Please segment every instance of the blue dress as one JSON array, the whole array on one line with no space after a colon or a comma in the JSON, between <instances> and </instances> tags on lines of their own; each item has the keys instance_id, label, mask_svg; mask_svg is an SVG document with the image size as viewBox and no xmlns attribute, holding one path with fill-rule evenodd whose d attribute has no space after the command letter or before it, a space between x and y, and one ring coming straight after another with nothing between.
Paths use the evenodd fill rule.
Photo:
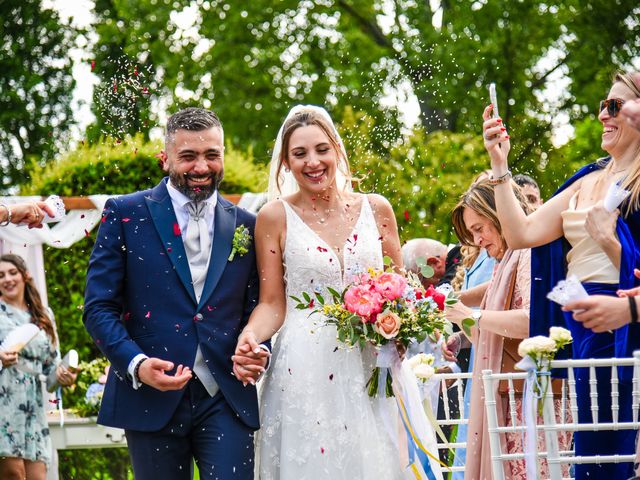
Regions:
<instances>
[{"instance_id":1,"label":"blue dress","mask_svg":"<svg viewBox=\"0 0 640 480\"><path fill-rule=\"evenodd\" d=\"M482 249L474 264L470 267L466 273L462 289L462 291L475 287L490 280L495 266L495 259L488 256L486 250ZM453 466L464 466L466 463L466 448L456 448ZM464 410L468 416L470 409L470 398L471 394L472 380L468 379L465 388L463 402L464 400ZM467 424L463 424L458 426L456 441L458 443L467 442ZM452 472L451 480L464 480L464 471L460 472ZM472 344L469 362L469 371L473 371L474 347Z\"/></svg>"},{"instance_id":2,"label":"blue dress","mask_svg":"<svg viewBox=\"0 0 640 480\"><path fill-rule=\"evenodd\" d=\"M631 352L640 346L640 331L637 326L625 326L612 333L595 333L583 327L582 323L574 321L571 314L562 312L559 306L546 298L546 294L566 275L568 241L563 237L545 245L532 249L532 277L530 335L548 335L550 326L563 326L571 331L574 340L571 350L574 359L624 357L631 356ZM640 267L640 213L636 211L618 218L616 230L622 248L619 284L584 283L585 288L589 294L615 295L617 288L627 289L638 285L632 270ZM588 455L633 454L636 431L624 431L604 432L574 432L575 455ZM633 476L632 463L617 464L575 464L575 476L576 480L597 478L624 479ZM576 369L576 380L579 423L591 423L591 416L588 376L588 369ZM611 421L610 386L610 369L597 369L599 422ZM620 421L629 420L631 415L631 369L621 369L619 391ZM605 166L608 160L585 166L559 188L558 194L578 179ZM624 213L624 203L620 210Z\"/></svg>"},{"instance_id":3,"label":"blue dress","mask_svg":"<svg viewBox=\"0 0 640 480\"><path fill-rule=\"evenodd\" d=\"M30 341L18 355L18 364L0 370L0 457L15 457L50 464L52 449L50 435L43 402L43 390L39 375L47 376L56 366L60 356L45 332L41 330L34 339ZM19 326L31 322L30 314L15 308L0 301L0 343L9 332Z\"/></svg>"}]
</instances>

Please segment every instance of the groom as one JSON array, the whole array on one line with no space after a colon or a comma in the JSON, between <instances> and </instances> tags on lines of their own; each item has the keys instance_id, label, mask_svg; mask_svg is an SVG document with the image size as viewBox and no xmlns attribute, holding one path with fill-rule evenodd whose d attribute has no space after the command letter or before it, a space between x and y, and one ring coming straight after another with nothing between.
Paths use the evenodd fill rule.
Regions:
<instances>
[{"instance_id":1,"label":"groom","mask_svg":"<svg viewBox=\"0 0 640 480\"><path fill-rule=\"evenodd\" d=\"M188 107L170 117L167 123L163 169L170 175L152 189L111 199L107 202L88 268L83 319L88 332L112 364L97 422L104 425L124 428L136 480L191 480L193 458L197 462L201 478L253 479L253 433L259 426L256 392L252 385L244 387L232 374L232 358L238 336L257 302L258 280L253 243L255 217L231 204L216 192L224 174L223 128L214 112ZM254 353L254 364L244 366L257 376L265 367L269 350ZM248 243L248 249L237 249L243 241Z\"/></svg>"}]
</instances>

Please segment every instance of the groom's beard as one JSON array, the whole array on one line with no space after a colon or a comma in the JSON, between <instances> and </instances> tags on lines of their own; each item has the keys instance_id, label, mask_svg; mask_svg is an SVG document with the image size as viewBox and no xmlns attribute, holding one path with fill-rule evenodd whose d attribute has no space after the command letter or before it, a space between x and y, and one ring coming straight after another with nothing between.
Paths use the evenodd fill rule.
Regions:
<instances>
[{"instance_id":1,"label":"groom's beard","mask_svg":"<svg viewBox=\"0 0 640 480\"><path fill-rule=\"evenodd\" d=\"M171 170L169 176L172 184L175 188L186 196L192 201L196 203L207 199L217 190L224 176L224 172L212 173L205 175L183 174L178 174ZM210 184L199 186L190 186L188 183L189 179L201 179L204 178L210 178L211 180Z\"/></svg>"}]
</instances>

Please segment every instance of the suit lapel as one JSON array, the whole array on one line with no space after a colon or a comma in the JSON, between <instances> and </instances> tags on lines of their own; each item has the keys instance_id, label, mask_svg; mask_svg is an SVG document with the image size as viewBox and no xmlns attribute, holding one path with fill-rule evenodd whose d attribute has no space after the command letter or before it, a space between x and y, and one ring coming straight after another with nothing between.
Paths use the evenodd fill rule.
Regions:
<instances>
[{"instance_id":1,"label":"suit lapel","mask_svg":"<svg viewBox=\"0 0 640 480\"><path fill-rule=\"evenodd\" d=\"M180 231L170 197L168 193L165 180L162 180L160 184L153 189L151 195L145 199L156 229L161 239L167 255L170 259L178 276L195 304L196 302L189 266Z\"/></svg>"},{"instance_id":2,"label":"suit lapel","mask_svg":"<svg viewBox=\"0 0 640 480\"><path fill-rule=\"evenodd\" d=\"M217 204L215 210L214 230L212 247L207 276L200 301L199 310L210 296L217 285L227 264L232 247L232 243L235 230L236 218L236 209L234 205L226 201L218 194Z\"/></svg>"}]
</instances>

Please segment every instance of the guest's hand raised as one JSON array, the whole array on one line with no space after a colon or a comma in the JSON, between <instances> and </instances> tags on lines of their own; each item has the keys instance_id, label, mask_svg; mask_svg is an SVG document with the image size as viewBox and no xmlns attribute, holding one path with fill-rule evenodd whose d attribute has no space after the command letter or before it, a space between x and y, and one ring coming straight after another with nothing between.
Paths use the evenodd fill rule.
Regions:
<instances>
[{"instance_id":1,"label":"guest's hand raised","mask_svg":"<svg viewBox=\"0 0 640 480\"><path fill-rule=\"evenodd\" d=\"M190 369L181 365L178 366L174 375L170 375L164 372L172 370L175 366L172 362L163 360L158 358L147 358L139 367L138 375L141 382L158 390L163 391L179 390L183 388L191 378L192 374Z\"/></svg>"},{"instance_id":2,"label":"guest's hand raised","mask_svg":"<svg viewBox=\"0 0 640 480\"><path fill-rule=\"evenodd\" d=\"M490 105L483 111L483 133L484 145L491 158L491 164L494 176L504 174L508 169L508 154L510 150L510 138L503 123L501 118L494 118L490 115L494 107Z\"/></svg>"},{"instance_id":3,"label":"guest's hand raised","mask_svg":"<svg viewBox=\"0 0 640 480\"><path fill-rule=\"evenodd\" d=\"M11 223L18 224L24 223L30 228L41 228L46 213L53 217L55 213L52 208L43 201L38 201L36 202L19 203L5 206L2 206L3 209L8 209L7 212L2 212L8 219L8 211L10 210L11 214L10 219Z\"/></svg>"}]
</instances>

